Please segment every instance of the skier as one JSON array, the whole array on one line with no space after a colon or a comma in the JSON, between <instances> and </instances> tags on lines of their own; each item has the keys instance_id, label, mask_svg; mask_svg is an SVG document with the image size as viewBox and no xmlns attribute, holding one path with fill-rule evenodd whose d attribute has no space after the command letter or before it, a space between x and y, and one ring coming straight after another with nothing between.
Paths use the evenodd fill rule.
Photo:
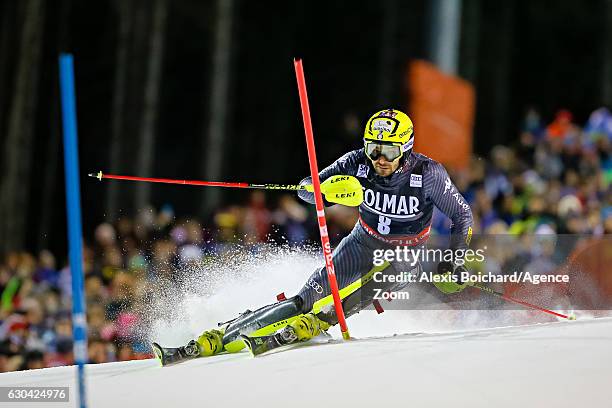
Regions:
<instances>
[{"instance_id":1,"label":"skier","mask_svg":"<svg viewBox=\"0 0 612 408\"><path fill-rule=\"evenodd\" d=\"M323 188L331 182L344 185L346 189L357 189L354 194L363 194L363 200L359 200L359 219L351 233L343 239L333 253L333 262L346 318L372 304L375 293L398 291L407 283L392 283L393 279L380 279L380 275L394 275L407 272L415 274L422 270L419 262L404 259L388 261L378 265L373 262L374 251L401 247L422 248L429 236L434 205L452 220L450 250L464 250L468 246L472 231L472 214L469 206L451 181L443 165L423 155L413 152L414 137L412 121L406 114L395 109L386 109L376 113L367 122L364 132L364 147L347 153L319 173ZM152 344L163 365L198 356L210 356L223 351L236 352L248 345L254 355L272 347L266 341L274 346L311 339L337 323L326 268L322 267L314 272L296 295L253 311L248 310L234 319L222 324L219 329L208 330L185 346L171 349ZM444 293L454 293L463 290L467 284L458 279L444 279L433 284ZM438 273L459 277L466 268L453 262L439 262ZM297 192L302 200L314 205L314 193L303 190ZM300 185L311 185L311 177L301 180ZM359 179L357 188L347 175ZM347 200L346 205L355 205L354 197ZM379 273L379 279L372 279L375 273ZM334 202L344 204L341 197Z\"/></svg>"}]
</instances>

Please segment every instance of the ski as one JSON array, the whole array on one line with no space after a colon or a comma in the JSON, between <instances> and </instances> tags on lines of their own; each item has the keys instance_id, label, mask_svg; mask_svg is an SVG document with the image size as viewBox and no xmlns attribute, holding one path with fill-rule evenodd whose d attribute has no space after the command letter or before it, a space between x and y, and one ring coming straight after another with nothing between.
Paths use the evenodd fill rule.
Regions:
<instances>
[{"instance_id":1,"label":"ski","mask_svg":"<svg viewBox=\"0 0 612 408\"><path fill-rule=\"evenodd\" d=\"M152 348L156 357L160 362L162 366L165 366L192 359L199 356L199 349L197 343L192 340L187 345L176 348L168 347L163 347L153 341Z\"/></svg>"}]
</instances>

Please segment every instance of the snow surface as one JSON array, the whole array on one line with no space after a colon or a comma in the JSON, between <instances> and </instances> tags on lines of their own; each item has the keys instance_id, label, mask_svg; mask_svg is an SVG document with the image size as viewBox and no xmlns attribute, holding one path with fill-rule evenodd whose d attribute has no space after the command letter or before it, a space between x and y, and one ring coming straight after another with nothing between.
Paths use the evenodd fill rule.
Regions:
<instances>
[{"instance_id":1,"label":"snow surface","mask_svg":"<svg viewBox=\"0 0 612 408\"><path fill-rule=\"evenodd\" d=\"M445 310L441 303L438 310L387 310L381 315L366 310L348 319L350 332L357 340L343 342L336 327L330 331L335 340L318 339L318 344L307 344L254 358L247 352L203 358L163 368L154 360L111 363L86 366L89 407L199 407L351 407L612 407L609 388L612 384L612 317L595 318L584 312L577 312L578 321L550 322L555 319L541 313L522 310ZM155 340L166 346L180 345L220 322L231 318L248 308L252 309L274 301L277 293L284 291L289 297L300 288L315 268L323 264L320 253L303 249L266 247L256 252L240 249L231 256L183 268L180 288L159 281L159 292L152 294L139 335L145 341ZM74 405L76 367L60 367L30 371L0 374L0 386L70 386L72 403L50 403L44 406L66 407ZM529 298L532 302L554 307L550 300ZM387 309L395 304L383 302ZM21 402L17 407L29 406Z\"/></svg>"},{"instance_id":2,"label":"snow surface","mask_svg":"<svg viewBox=\"0 0 612 408\"><path fill-rule=\"evenodd\" d=\"M524 326L473 330L434 334L407 334L388 337L364 338L346 342L338 340L323 344L303 345L254 358L247 352L192 360L178 365L161 368L155 360L112 363L86 366L90 407L299 407L348 406L455 407L612 407L609 388L612 384L612 317ZM76 367L59 367L31 371L0 374L0 385L5 386L69 386L73 397ZM64 404L54 403L47 406L75 406L74 402Z\"/></svg>"}]
</instances>

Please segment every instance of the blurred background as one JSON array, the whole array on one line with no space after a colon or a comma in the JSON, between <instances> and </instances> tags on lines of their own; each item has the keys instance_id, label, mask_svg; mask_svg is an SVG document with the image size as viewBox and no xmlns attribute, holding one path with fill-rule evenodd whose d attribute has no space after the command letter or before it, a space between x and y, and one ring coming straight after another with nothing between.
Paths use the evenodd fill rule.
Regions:
<instances>
[{"instance_id":1,"label":"blurred background","mask_svg":"<svg viewBox=\"0 0 612 408\"><path fill-rule=\"evenodd\" d=\"M374 111L391 106L407 111L415 123L416 149L444 163L474 211L476 233L572 233L598 237L612 232L611 158L612 107L612 0L573 1L397 0L368 1L122 0L2 0L0 6L0 210L1 371L71 363L66 224L57 59L60 52L73 52L75 61L86 274L92 361L146 357L149 349L129 332L138 322L137 304L143 303L148 281L163 275L167 278L187 263L219 254L232 245L301 245L319 239L311 210L289 194L94 180L84 176L95 171L139 176L261 183L296 183L309 173L292 59L303 57L320 168L360 145L364 123ZM355 212L336 205L328 214L335 243L354 226ZM448 232L448 221L438 215L433 223L438 234Z\"/></svg>"}]
</instances>

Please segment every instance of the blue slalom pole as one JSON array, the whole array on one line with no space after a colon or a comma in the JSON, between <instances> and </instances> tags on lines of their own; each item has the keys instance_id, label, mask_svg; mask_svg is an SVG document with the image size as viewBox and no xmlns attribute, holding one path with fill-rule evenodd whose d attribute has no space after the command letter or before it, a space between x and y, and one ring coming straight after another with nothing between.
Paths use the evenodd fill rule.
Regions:
<instances>
[{"instance_id":1,"label":"blue slalom pole","mask_svg":"<svg viewBox=\"0 0 612 408\"><path fill-rule=\"evenodd\" d=\"M61 54L59 58L59 66L62 112L64 152L64 158L69 247L69 259L72 282L72 311L74 350L74 354L78 369L78 392L76 400L81 408L86 408L86 398L84 366L88 359L86 320L83 284L82 230L80 196L76 110L73 59L72 54Z\"/></svg>"}]
</instances>

